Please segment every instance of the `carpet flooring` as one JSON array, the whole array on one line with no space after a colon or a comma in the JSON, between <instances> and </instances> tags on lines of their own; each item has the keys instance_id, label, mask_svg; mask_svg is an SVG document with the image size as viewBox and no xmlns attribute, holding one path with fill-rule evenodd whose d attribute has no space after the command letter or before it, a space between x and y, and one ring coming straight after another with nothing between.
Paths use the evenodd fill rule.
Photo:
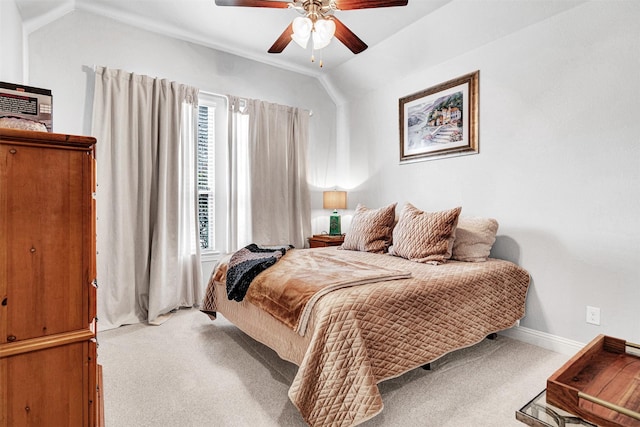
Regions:
<instances>
[{"instance_id":1,"label":"carpet flooring","mask_svg":"<svg viewBox=\"0 0 640 427\"><path fill-rule=\"evenodd\" d=\"M167 322L159 326L140 324L99 332L98 362L103 366L105 421L107 427L220 426L282 427L306 425L286 394L296 372L296 366L279 358L276 353L247 336L220 315L214 322L194 308L177 311ZM525 426L515 419L515 412L545 387L546 378L569 359L565 356L500 335L496 340L485 340L472 347L453 352L432 363L432 370L415 369L399 377L379 384L385 408L381 414L360 425L367 427L390 426L453 427L474 426L485 427Z\"/></svg>"}]
</instances>

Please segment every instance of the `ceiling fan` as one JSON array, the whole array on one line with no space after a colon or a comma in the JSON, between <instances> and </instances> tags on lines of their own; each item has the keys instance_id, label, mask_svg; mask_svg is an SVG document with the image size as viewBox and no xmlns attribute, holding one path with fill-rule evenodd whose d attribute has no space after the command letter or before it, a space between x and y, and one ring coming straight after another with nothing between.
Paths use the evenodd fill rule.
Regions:
<instances>
[{"instance_id":1,"label":"ceiling fan","mask_svg":"<svg viewBox=\"0 0 640 427\"><path fill-rule=\"evenodd\" d=\"M327 45L333 36L334 36L356 55L369 47L334 15L335 11L402 6L406 6L409 0L297 0L287 1L265 0L214 0L217 6L230 6L293 9L297 10L302 16L294 19L274 43L268 51L270 53L281 53L293 39L305 49L310 36L312 40L314 49L320 49Z\"/></svg>"}]
</instances>

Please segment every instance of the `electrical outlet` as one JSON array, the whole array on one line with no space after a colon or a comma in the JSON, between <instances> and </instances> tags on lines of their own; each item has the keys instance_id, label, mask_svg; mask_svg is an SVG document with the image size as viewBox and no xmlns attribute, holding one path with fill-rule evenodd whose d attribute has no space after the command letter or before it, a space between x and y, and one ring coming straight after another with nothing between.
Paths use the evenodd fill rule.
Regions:
<instances>
[{"instance_id":1,"label":"electrical outlet","mask_svg":"<svg viewBox=\"0 0 640 427\"><path fill-rule=\"evenodd\" d=\"M590 324L596 325L600 325L600 308L596 307L587 306L586 309L586 322Z\"/></svg>"}]
</instances>

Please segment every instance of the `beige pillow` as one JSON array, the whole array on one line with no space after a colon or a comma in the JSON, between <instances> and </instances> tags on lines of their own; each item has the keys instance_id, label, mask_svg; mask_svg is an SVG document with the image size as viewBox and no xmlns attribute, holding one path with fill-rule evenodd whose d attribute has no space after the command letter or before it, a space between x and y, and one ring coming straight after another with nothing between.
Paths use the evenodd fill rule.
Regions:
<instances>
[{"instance_id":1,"label":"beige pillow","mask_svg":"<svg viewBox=\"0 0 640 427\"><path fill-rule=\"evenodd\" d=\"M459 215L461 211L461 207L439 212L423 212L407 202L400 213L399 220L393 231L393 245L389 250L390 254L418 262L436 264L440 264L451 258L454 238Z\"/></svg>"},{"instance_id":2,"label":"beige pillow","mask_svg":"<svg viewBox=\"0 0 640 427\"><path fill-rule=\"evenodd\" d=\"M458 223L453 247L452 258L459 261L478 262L486 261L489 256L492 247L495 241L498 228L498 221L492 218L466 217L460 217Z\"/></svg>"},{"instance_id":3,"label":"beige pillow","mask_svg":"<svg viewBox=\"0 0 640 427\"><path fill-rule=\"evenodd\" d=\"M376 209L370 209L365 206L358 204L351 222L349 231L345 236L344 241L341 247L343 249L379 253L386 253L391 241L392 234L395 218L395 212L396 202L388 206Z\"/></svg>"}]
</instances>

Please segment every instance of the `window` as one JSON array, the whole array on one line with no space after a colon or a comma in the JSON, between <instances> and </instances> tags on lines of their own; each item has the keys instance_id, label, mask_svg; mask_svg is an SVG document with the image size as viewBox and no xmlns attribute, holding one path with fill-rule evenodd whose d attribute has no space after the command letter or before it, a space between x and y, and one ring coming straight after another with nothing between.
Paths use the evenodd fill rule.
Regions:
<instances>
[{"instance_id":1,"label":"window","mask_svg":"<svg viewBox=\"0 0 640 427\"><path fill-rule=\"evenodd\" d=\"M198 229L201 251L205 258L211 256L215 258L219 252L225 248L226 236L226 196L227 179L226 174L228 111L228 99L224 96L200 91L197 118L197 165Z\"/></svg>"},{"instance_id":2,"label":"window","mask_svg":"<svg viewBox=\"0 0 640 427\"><path fill-rule=\"evenodd\" d=\"M215 104L201 101L198 110L197 143L197 175L198 197L198 219L200 246L202 250L213 250L215 246L215 146Z\"/></svg>"}]
</instances>

